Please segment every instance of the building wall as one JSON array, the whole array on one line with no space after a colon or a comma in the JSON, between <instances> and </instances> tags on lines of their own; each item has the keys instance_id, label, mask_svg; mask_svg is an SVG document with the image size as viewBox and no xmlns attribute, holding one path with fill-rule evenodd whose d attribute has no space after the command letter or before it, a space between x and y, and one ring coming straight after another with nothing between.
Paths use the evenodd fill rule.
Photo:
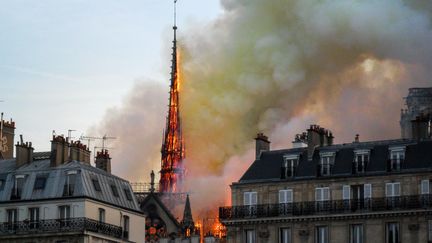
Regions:
<instances>
[{"instance_id":1,"label":"building wall","mask_svg":"<svg viewBox=\"0 0 432 243\"><path fill-rule=\"evenodd\" d=\"M256 191L258 198L258 204L273 204L278 203L278 196L279 190L288 189L293 189L293 198L294 202L311 201L315 201L315 188L320 187L330 187L330 200L342 200L342 189L343 185L349 185L372 184L372 197L374 198L385 197L385 189L386 183L396 182L400 182L401 189L400 190L401 196L420 194L420 186L421 180L432 179L432 175L429 173L419 173L417 174L390 174L382 176L332 178L314 179L308 180L286 181L263 183L238 184L232 185L232 206L243 205L244 192Z\"/></svg>"},{"instance_id":2,"label":"building wall","mask_svg":"<svg viewBox=\"0 0 432 243\"><path fill-rule=\"evenodd\" d=\"M84 199L72 199L67 201L49 201L41 203L42 202L17 202L19 203L13 202L9 203L1 204L0 209L0 223L7 222L7 209L18 209L18 221L22 221L29 219L29 215L28 208L39 207L40 209L40 220L57 219L59 218L59 211L58 207L64 205L71 205L71 217L77 218L80 217L85 217L84 203Z\"/></svg>"},{"instance_id":3,"label":"building wall","mask_svg":"<svg viewBox=\"0 0 432 243\"><path fill-rule=\"evenodd\" d=\"M256 230L256 243L275 243L279 242L279 228L291 228L291 236L292 243L315 243L315 228L318 226L329 226L329 242L334 243L349 242L350 232L350 225L355 224L363 224L364 234L364 242L385 243L386 237L385 233L386 223L391 222L398 222L400 226L401 242L406 243L428 242L428 228L427 217L404 217L373 219L364 219L337 221L322 221L295 223L261 223L256 225L252 224L247 225L229 226L228 231L227 243L233 243L246 242L245 235L245 230ZM263 232L268 232L267 236L263 237ZM415 224L419 228L414 228Z\"/></svg>"},{"instance_id":4,"label":"building wall","mask_svg":"<svg viewBox=\"0 0 432 243\"><path fill-rule=\"evenodd\" d=\"M99 208L105 209L105 221L106 223L118 226L123 227L123 216L129 216L129 240L135 242L144 242L145 238L145 219L144 215L133 212L126 210L121 209L105 204L97 202L90 200L85 200L85 207L86 217L91 218L89 219L99 220Z\"/></svg>"}]
</instances>

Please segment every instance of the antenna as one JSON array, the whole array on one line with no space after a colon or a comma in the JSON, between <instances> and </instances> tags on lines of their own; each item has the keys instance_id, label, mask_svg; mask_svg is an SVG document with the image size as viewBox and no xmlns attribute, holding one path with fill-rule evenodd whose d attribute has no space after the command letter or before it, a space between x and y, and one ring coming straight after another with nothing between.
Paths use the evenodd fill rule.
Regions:
<instances>
[{"instance_id":1,"label":"antenna","mask_svg":"<svg viewBox=\"0 0 432 243\"><path fill-rule=\"evenodd\" d=\"M100 137L83 136L79 137L82 139L84 139L88 140L88 143L90 143L90 140L96 140L94 139L102 140L102 147L99 148L105 149L105 141L111 139L116 139L116 137L110 137L105 134L104 136Z\"/></svg>"},{"instance_id":2,"label":"antenna","mask_svg":"<svg viewBox=\"0 0 432 243\"><path fill-rule=\"evenodd\" d=\"M71 138L72 132L76 131L77 130L69 129L68 132L68 141L71 141L72 136Z\"/></svg>"}]
</instances>

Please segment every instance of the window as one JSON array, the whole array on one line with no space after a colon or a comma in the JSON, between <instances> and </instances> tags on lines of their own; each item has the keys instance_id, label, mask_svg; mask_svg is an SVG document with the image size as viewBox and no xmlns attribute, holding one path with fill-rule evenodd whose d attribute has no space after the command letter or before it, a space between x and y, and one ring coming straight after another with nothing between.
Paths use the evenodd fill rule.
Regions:
<instances>
[{"instance_id":1,"label":"window","mask_svg":"<svg viewBox=\"0 0 432 243\"><path fill-rule=\"evenodd\" d=\"M342 190L342 199L345 200L350 200L350 186L348 185L343 185Z\"/></svg>"},{"instance_id":2,"label":"window","mask_svg":"<svg viewBox=\"0 0 432 243\"><path fill-rule=\"evenodd\" d=\"M291 229L289 228L280 228L280 243L291 243Z\"/></svg>"},{"instance_id":3,"label":"window","mask_svg":"<svg viewBox=\"0 0 432 243\"><path fill-rule=\"evenodd\" d=\"M421 194L429 194L430 192L430 181L428 180L422 180L421 183Z\"/></svg>"},{"instance_id":4,"label":"window","mask_svg":"<svg viewBox=\"0 0 432 243\"><path fill-rule=\"evenodd\" d=\"M244 192L244 204L242 205L248 206L250 207L246 208L247 212L249 216L257 214L256 213L256 209L255 205L257 205L257 192Z\"/></svg>"},{"instance_id":5,"label":"window","mask_svg":"<svg viewBox=\"0 0 432 243\"><path fill-rule=\"evenodd\" d=\"M0 190L3 190L4 189L5 181L4 179L0 179Z\"/></svg>"},{"instance_id":6,"label":"window","mask_svg":"<svg viewBox=\"0 0 432 243\"><path fill-rule=\"evenodd\" d=\"M315 191L316 209L319 213L319 211L324 211L328 209L328 206L330 206L328 202L330 199L330 192L328 187L324 187L320 188L316 188Z\"/></svg>"},{"instance_id":7,"label":"window","mask_svg":"<svg viewBox=\"0 0 432 243\"><path fill-rule=\"evenodd\" d=\"M125 188L124 191L125 195L127 199L127 200L132 201L133 200L132 197L131 191L127 188Z\"/></svg>"},{"instance_id":8,"label":"window","mask_svg":"<svg viewBox=\"0 0 432 243\"><path fill-rule=\"evenodd\" d=\"M257 203L257 192L244 192L244 205L256 205Z\"/></svg>"},{"instance_id":9,"label":"window","mask_svg":"<svg viewBox=\"0 0 432 243\"><path fill-rule=\"evenodd\" d=\"M44 177L36 177L35 183L34 186L34 190L43 190L45 186L46 182L46 179L48 178Z\"/></svg>"},{"instance_id":10,"label":"window","mask_svg":"<svg viewBox=\"0 0 432 243\"><path fill-rule=\"evenodd\" d=\"M255 230L246 230L245 233L246 243L255 243L256 241L256 237Z\"/></svg>"},{"instance_id":11,"label":"window","mask_svg":"<svg viewBox=\"0 0 432 243\"><path fill-rule=\"evenodd\" d=\"M29 215L30 225L29 225L31 229L34 229L38 227L39 219L39 208L29 208L28 211Z\"/></svg>"},{"instance_id":12,"label":"window","mask_svg":"<svg viewBox=\"0 0 432 243\"><path fill-rule=\"evenodd\" d=\"M119 195L117 187L114 185L110 185L111 189L112 192L115 197L119 197Z\"/></svg>"},{"instance_id":13,"label":"window","mask_svg":"<svg viewBox=\"0 0 432 243\"><path fill-rule=\"evenodd\" d=\"M329 187L322 187L320 188L316 188L315 191L315 200L318 201L326 201L330 200L330 192Z\"/></svg>"},{"instance_id":14,"label":"window","mask_svg":"<svg viewBox=\"0 0 432 243\"><path fill-rule=\"evenodd\" d=\"M400 243L400 239L399 224L394 222L390 223L387 223L386 228L386 243Z\"/></svg>"},{"instance_id":15,"label":"window","mask_svg":"<svg viewBox=\"0 0 432 243\"><path fill-rule=\"evenodd\" d=\"M350 226L350 243L362 243L364 242L363 235L363 225L361 224L355 224Z\"/></svg>"},{"instance_id":16,"label":"window","mask_svg":"<svg viewBox=\"0 0 432 243\"><path fill-rule=\"evenodd\" d=\"M285 179L287 178L294 177L297 165L298 165L298 155L286 155L288 156L284 156L284 160L282 166L281 175L281 179Z\"/></svg>"},{"instance_id":17,"label":"window","mask_svg":"<svg viewBox=\"0 0 432 243\"><path fill-rule=\"evenodd\" d=\"M386 183L386 197L396 197L400 196L400 183L398 182L394 182L396 183Z\"/></svg>"},{"instance_id":18,"label":"window","mask_svg":"<svg viewBox=\"0 0 432 243\"><path fill-rule=\"evenodd\" d=\"M75 184L77 173L77 171L68 171L66 177L65 183L64 185L63 196L73 196L74 192Z\"/></svg>"},{"instance_id":19,"label":"window","mask_svg":"<svg viewBox=\"0 0 432 243\"><path fill-rule=\"evenodd\" d=\"M372 197L372 185L370 184L364 184L364 198L367 199L371 199Z\"/></svg>"},{"instance_id":20,"label":"window","mask_svg":"<svg viewBox=\"0 0 432 243\"><path fill-rule=\"evenodd\" d=\"M23 175L16 175L15 178L13 190L11 196L11 200L14 200L21 199L23 186L24 184L25 176Z\"/></svg>"},{"instance_id":21,"label":"window","mask_svg":"<svg viewBox=\"0 0 432 243\"><path fill-rule=\"evenodd\" d=\"M355 151L355 156L353 166L353 171L352 169L353 174L362 173L364 173L366 167L369 161L369 150L359 150Z\"/></svg>"},{"instance_id":22,"label":"window","mask_svg":"<svg viewBox=\"0 0 432 243\"><path fill-rule=\"evenodd\" d=\"M18 212L17 209L7 209L7 221L8 229L13 230L17 227L18 216Z\"/></svg>"},{"instance_id":23,"label":"window","mask_svg":"<svg viewBox=\"0 0 432 243\"><path fill-rule=\"evenodd\" d=\"M322 153L321 155L320 162L318 168L318 175L321 176L327 176L331 174L331 169L334 163L334 159L335 159L334 153Z\"/></svg>"},{"instance_id":24,"label":"window","mask_svg":"<svg viewBox=\"0 0 432 243\"><path fill-rule=\"evenodd\" d=\"M315 236L315 243L327 243L329 242L328 227L326 226L318 226L316 227Z\"/></svg>"},{"instance_id":25,"label":"window","mask_svg":"<svg viewBox=\"0 0 432 243\"><path fill-rule=\"evenodd\" d=\"M291 189L288 189L284 190L280 190L279 193L279 203L292 203L293 201L293 190Z\"/></svg>"},{"instance_id":26,"label":"window","mask_svg":"<svg viewBox=\"0 0 432 243\"><path fill-rule=\"evenodd\" d=\"M70 207L69 205L65 205L63 206L59 206L59 217L61 225L62 226L67 226L69 225L70 217Z\"/></svg>"},{"instance_id":27,"label":"window","mask_svg":"<svg viewBox=\"0 0 432 243\"><path fill-rule=\"evenodd\" d=\"M127 216L123 216L123 237L126 239L128 239L129 235L129 217Z\"/></svg>"},{"instance_id":28,"label":"window","mask_svg":"<svg viewBox=\"0 0 432 243\"><path fill-rule=\"evenodd\" d=\"M100 222L104 223L105 221L105 209L101 208L99 208L99 222Z\"/></svg>"},{"instance_id":29,"label":"window","mask_svg":"<svg viewBox=\"0 0 432 243\"><path fill-rule=\"evenodd\" d=\"M405 157L405 148L403 147L393 147L395 148L390 148L390 157L388 167L388 171L398 171L401 169L401 165L404 161Z\"/></svg>"},{"instance_id":30,"label":"window","mask_svg":"<svg viewBox=\"0 0 432 243\"><path fill-rule=\"evenodd\" d=\"M92 183L94 187L95 190L101 192L102 190L98 180L96 179L92 179Z\"/></svg>"}]
</instances>

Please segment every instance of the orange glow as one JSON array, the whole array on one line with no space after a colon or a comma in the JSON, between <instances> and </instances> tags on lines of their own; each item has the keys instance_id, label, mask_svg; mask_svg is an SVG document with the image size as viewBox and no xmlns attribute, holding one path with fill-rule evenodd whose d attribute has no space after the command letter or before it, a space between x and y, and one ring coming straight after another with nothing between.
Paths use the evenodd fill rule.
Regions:
<instances>
[{"instance_id":1,"label":"orange glow","mask_svg":"<svg viewBox=\"0 0 432 243\"><path fill-rule=\"evenodd\" d=\"M161 151L161 171L159 190L161 192L182 192L181 184L184 176L183 160L185 156L185 152L184 141L182 135L182 131L180 115L179 92L180 81L178 60L179 56L176 44L176 40L174 39L172 67L171 74L170 94L169 103L169 107L165 130L164 133L164 138Z\"/></svg>"}]
</instances>

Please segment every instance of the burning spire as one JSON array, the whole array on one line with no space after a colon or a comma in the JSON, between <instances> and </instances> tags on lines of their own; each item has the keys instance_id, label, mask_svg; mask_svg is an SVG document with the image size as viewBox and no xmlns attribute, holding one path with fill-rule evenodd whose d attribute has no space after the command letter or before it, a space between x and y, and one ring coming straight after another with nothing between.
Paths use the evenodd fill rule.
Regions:
<instances>
[{"instance_id":1,"label":"burning spire","mask_svg":"<svg viewBox=\"0 0 432 243\"><path fill-rule=\"evenodd\" d=\"M177 28L176 23L176 0L174 2L174 23L173 28L174 34L173 47L171 71L169 106L168 115L166 121L166 127L163 134L163 141L161 151L161 171L159 190L161 192L180 192L181 190L180 186L184 176L183 162L185 155L184 141L182 135L179 100L179 79L178 64L177 60L178 56L177 49L176 32Z\"/></svg>"}]
</instances>

